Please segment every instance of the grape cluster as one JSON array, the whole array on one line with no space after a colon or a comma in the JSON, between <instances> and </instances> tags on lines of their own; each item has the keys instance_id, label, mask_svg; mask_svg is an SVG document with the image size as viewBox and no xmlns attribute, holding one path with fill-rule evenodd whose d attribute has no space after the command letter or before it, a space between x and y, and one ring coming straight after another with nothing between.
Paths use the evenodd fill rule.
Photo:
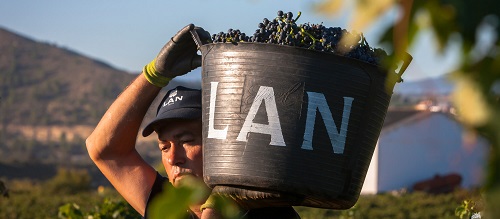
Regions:
<instances>
[{"instance_id":1,"label":"grape cluster","mask_svg":"<svg viewBox=\"0 0 500 219\"><path fill-rule=\"evenodd\" d=\"M229 29L226 33L220 32L217 34L213 34L211 38L213 43L228 43L247 42L266 43L293 46L327 52L348 57L353 58L380 66L381 58L387 55L384 50L377 48L371 48L368 44L363 34L357 33L352 33L339 27L326 27L322 24L312 24L308 23L300 24L296 23L301 15L300 11L295 19L292 12L285 13L281 10L277 12L277 17L271 20L264 18L262 22L258 24L258 28L251 36L246 34L237 29ZM349 37L353 43L348 45L341 42L342 37Z\"/></svg>"}]
</instances>

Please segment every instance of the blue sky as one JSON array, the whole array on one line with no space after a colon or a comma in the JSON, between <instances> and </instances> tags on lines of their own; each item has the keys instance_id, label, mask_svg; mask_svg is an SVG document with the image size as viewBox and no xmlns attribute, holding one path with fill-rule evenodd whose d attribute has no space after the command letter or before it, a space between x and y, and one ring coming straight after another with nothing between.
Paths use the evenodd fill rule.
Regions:
<instances>
[{"instance_id":1,"label":"blue sky","mask_svg":"<svg viewBox=\"0 0 500 219\"><path fill-rule=\"evenodd\" d=\"M126 0L120 1L78 0L0 0L0 26L9 30L39 41L51 43L70 49L90 57L106 62L119 69L135 73L140 72L143 66L153 59L166 41L181 28L190 22L212 33L224 31L230 28L239 29L247 33L253 33L263 18L274 18L277 10L290 11L295 14L300 10L302 14L299 22L323 23L327 26L347 28L347 24L351 15L349 10L338 15L328 16L321 15L313 10L312 5L321 0L218 0L166 1L154 0L134 1ZM454 54L456 50L450 50L448 55L442 57L437 55L433 49L432 38L431 34L425 34L420 37L418 46L410 50L414 60L404 75L405 80L416 80L428 77L435 77L448 72L452 69L456 61ZM393 15L388 15L368 29L363 31L371 46L381 47L375 43L381 32L393 18ZM200 76L191 74L187 78Z\"/></svg>"}]
</instances>

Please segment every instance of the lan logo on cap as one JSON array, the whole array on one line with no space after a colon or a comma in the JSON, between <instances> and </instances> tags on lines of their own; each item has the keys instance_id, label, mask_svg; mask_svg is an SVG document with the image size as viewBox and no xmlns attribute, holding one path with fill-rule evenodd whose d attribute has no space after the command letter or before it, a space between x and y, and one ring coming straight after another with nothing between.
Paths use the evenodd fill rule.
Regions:
<instances>
[{"instance_id":1,"label":"lan logo on cap","mask_svg":"<svg viewBox=\"0 0 500 219\"><path fill-rule=\"evenodd\" d=\"M174 104L177 101L179 101L183 99L183 96L177 96L177 90L178 89L174 90L169 94L168 99L168 100L163 102L163 107Z\"/></svg>"},{"instance_id":2,"label":"lan logo on cap","mask_svg":"<svg viewBox=\"0 0 500 219\"><path fill-rule=\"evenodd\" d=\"M172 93L169 94L169 98L175 97L177 94L177 89L174 90L170 92Z\"/></svg>"}]
</instances>

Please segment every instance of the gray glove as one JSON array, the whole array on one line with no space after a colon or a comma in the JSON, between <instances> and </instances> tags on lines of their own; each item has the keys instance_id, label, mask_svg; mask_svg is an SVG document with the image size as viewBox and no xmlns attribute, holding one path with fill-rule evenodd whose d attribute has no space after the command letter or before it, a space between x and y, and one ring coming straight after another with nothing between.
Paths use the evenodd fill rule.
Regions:
<instances>
[{"instance_id":1,"label":"gray glove","mask_svg":"<svg viewBox=\"0 0 500 219\"><path fill-rule=\"evenodd\" d=\"M177 76L183 75L196 68L201 66L201 56L197 54L197 46L191 35L190 31L195 30L202 41L206 42L206 41L210 40L210 34L200 27L195 27L192 23L183 28L172 37L170 41L165 44L154 60L144 67L144 74L148 81L154 85L160 87L166 86L170 80Z\"/></svg>"}]
</instances>

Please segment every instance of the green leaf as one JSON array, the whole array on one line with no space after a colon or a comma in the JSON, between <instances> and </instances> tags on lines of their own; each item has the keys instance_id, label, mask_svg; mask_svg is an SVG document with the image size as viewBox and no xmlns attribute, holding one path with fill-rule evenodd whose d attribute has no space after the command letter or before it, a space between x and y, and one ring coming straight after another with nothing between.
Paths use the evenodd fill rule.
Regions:
<instances>
[{"instance_id":1,"label":"green leaf","mask_svg":"<svg viewBox=\"0 0 500 219\"><path fill-rule=\"evenodd\" d=\"M194 204L199 203L207 198L209 193L208 189L205 184L201 181L193 177L189 177L184 179L179 187L173 187L170 183L166 184L164 188L164 192L152 201L150 210L148 213L152 219L174 219L181 218L185 217L188 213L189 206Z\"/></svg>"},{"instance_id":2,"label":"green leaf","mask_svg":"<svg viewBox=\"0 0 500 219\"><path fill-rule=\"evenodd\" d=\"M83 213L80 209L79 205L78 205L74 203L68 203L60 207L59 208L58 217L62 219L79 219L83 218Z\"/></svg>"}]
</instances>

